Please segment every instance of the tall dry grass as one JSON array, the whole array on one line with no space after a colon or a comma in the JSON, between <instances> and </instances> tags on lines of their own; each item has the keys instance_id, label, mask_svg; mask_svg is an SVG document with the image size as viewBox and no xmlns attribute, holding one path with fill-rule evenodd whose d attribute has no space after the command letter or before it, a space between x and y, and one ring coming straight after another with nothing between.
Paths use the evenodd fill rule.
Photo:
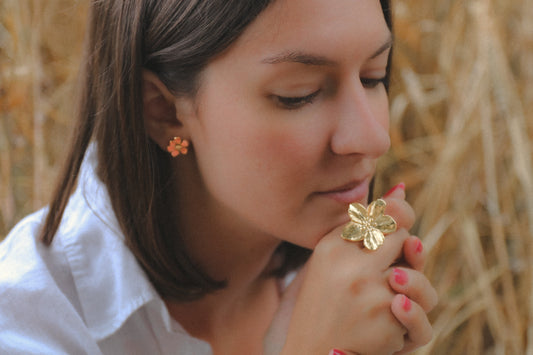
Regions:
<instances>
[{"instance_id":1,"label":"tall dry grass","mask_svg":"<svg viewBox=\"0 0 533 355\"><path fill-rule=\"evenodd\" d=\"M80 58L87 2L67 0L0 0L0 240L18 220L31 211L43 206L48 200L65 146L73 110L75 80Z\"/></svg>"},{"instance_id":2,"label":"tall dry grass","mask_svg":"<svg viewBox=\"0 0 533 355\"><path fill-rule=\"evenodd\" d=\"M435 337L419 354L533 354L533 247L533 174L532 155L533 119L531 115L533 102L533 1L485 0L459 1L432 1L396 0L395 5L397 43L395 80L391 104L393 150L383 165L384 180L404 180L408 187L409 198L420 217L414 231L425 239L425 244L430 253L427 272L439 291L440 304L432 314Z\"/></svg>"},{"instance_id":3,"label":"tall dry grass","mask_svg":"<svg viewBox=\"0 0 533 355\"><path fill-rule=\"evenodd\" d=\"M391 99L391 130L393 149L381 162L378 190L402 180L407 184L408 199L416 209L419 218L413 232L423 238L429 254L427 273L436 286L440 296L439 306L431 315L435 333L434 340L417 354L533 354L533 146L533 0L393 0L396 26L395 68ZM62 155L71 117L74 85L85 21L86 2L71 0L0 0L0 238L24 215L46 203Z\"/></svg>"}]
</instances>

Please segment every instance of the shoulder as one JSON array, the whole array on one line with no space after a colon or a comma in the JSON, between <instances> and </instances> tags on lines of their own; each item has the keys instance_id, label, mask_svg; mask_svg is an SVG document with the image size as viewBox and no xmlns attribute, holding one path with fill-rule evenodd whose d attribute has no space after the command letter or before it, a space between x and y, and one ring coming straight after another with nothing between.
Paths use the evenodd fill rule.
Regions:
<instances>
[{"instance_id":1,"label":"shoulder","mask_svg":"<svg viewBox=\"0 0 533 355\"><path fill-rule=\"evenodd\" d=\"M0 353L18 354L77 353L100 353L95 343L93 342L80 316L80 307L68 263L60 248L46 247L37 239L46 211L42 210L27 217L17 225L0 245Z\"/></svg>"},{"instance_id":2,"label":"shoulder","mask_svg":"<svg viewBox=\"0 0 533 355\"><path fill-rule=\"evenodd\" d=\"M70 198L59 228L50 246L44 245L39 239L39 234L48 210L42 210L25 218L12 230L0 247L0 353L18 353L4 347L23 343L46 349L46 344L54 344L56 351L36 351L40 353L87 353L79 349L94 349L88 353L98 353L97 344L116 333L134 313L152 300L159 297L134 256L124 242L124 237L112 209L106 189L94 172L92 154L88 154L81 171L77 188ZM24 353L34 353L33 348L25 348Z\"/></svg>"},{"instance_id":3,"label":"shoulder","mask_svg":"<svg viewBox=\"0 0 533 355\"><path fill-rule=\"evenodd\" d=\"M0 294L4 293L14 287L20 288L34 286L44 281L42 274L50 273L45 264L48 258L46 247L37 240L44 216L47 211L41 210L27 217L17 224L0 245L0 284L5 287L0 287Z\"/></svg>"},{"instance_id":4,"label":"shoulder","mask_svg":"<svg viewBox=\"0 0 533 355\"><path fill-rule=\"evenodd\" d=\"M47 246L38 239L46 213L46 208L27 217L17 224L0 245L0 302L5 302L3 296L9 296L9 293L18 293L29 294L33 292L38 292L44 295L53 290L64 293L68 299L75 300L74 284L71 274L70 266L66 256L65 245L60 242Z\"/></svg>"}]
</instances>

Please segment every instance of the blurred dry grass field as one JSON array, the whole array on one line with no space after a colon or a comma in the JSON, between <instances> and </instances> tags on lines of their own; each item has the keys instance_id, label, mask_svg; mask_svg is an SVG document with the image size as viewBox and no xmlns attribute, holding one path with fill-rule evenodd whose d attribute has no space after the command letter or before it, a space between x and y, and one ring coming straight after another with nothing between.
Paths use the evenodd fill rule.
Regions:
<instances>
[{"instance_id":1,"label":"blurred dry grass field","mask_svg":"<svg viewBox=\"0 0 533 355\"><path fill-rule=\"evenodd\" d=\"M396 42L391 102L391 130L393 149L381 162L378 192L402 180L407 186L408 200L413 204L419 217L413 233L421 236L430 255L427 273L437 287L440 297L439 307L431 314L435 332L433 341L416 354L533 354L533 118L533 0L394 0ZM71 0L0 0L0 239L23 216L46 203L62 157L72 118L76 72L79 64L87 2Z\"/></svg>"}]
</instances>

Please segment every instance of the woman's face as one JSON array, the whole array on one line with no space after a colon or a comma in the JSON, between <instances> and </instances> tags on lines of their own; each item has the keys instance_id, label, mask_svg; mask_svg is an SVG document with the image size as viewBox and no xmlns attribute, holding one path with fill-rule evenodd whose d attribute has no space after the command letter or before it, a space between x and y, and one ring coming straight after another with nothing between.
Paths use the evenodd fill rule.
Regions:
<instances>
[{"instance_id":1,"label":"woman's face","mask_svg":"<svg viewBox=\"0 0 533 355\"><path fill-rule=\"evenodd\" d=\"M194 116L184 121L193 145L193 155L207 196L198 202L198 208L218 208L225 215L253 231L311 248L329 231L348 221L347 210L349 202L366 202L370 181L376 168L376 159L388 150L390 143L388 132L389 119L387 94L383 84L391 42L391 37L378 0L278 0L265 10L227 51L210 63L201 76L199 91L194 100L195 106Z\"/></svg>"}]
</instances>

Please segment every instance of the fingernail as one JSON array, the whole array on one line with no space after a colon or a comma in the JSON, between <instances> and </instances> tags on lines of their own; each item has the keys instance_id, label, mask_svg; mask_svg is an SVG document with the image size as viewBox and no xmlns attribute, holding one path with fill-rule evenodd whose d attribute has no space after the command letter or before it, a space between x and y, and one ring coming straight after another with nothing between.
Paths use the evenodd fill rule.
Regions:
<instances>
[{"instance_id":1,"label":"fingernail","mask_svg":"<svg viewBox=\"0 0 533 355\"><path fill-rule=\"evenodd\" d=\"M416 253L421 253L423 250L423 245L421 241L419 240L418 239L416 245L415 249Z\"/></svg>"},{"instance_id":2,"label":"fingernail","mask_svg":"<svg viewBox=\"0 0 533 355\"><path fill-rule=\"evenodd\" d=\"M403 310L407 312L411 309L411 301L408 297L404 296L403 296L404 298L402 306Z\"/></svg>"},{"instance_id":3,"label":"fingernail","mask_svg":"<svg viewBox=\"0 0 533 355\"><path fill-rule=\"evenodd\" d=\"M346 353L340 350L336 349L332 349L329 353L328 355L346 355Z\"/></svg>"},{"instance_id":4,"label":"fingernail","mask_svg":"<svg viewBox=\"0 0 533 355\"><path fill-rule=\"evenodd\" d=\"M392 194L392 193L398 189L406 190L405 189L405 184L402 182L398 184L391 188L388 192L383 195L383 197L387 197Z\"/></svg>"},{"instance_id":5,"label":"fingernail","mask_svg":"<svg viewBox=\"0 0 533 355\"><path fill-rule=\"evenodd\" d=\"M393 272L394 274L394 279L396 283L400 285L404 285L406 284L408 280L408 276L406 272L403 270L398 268L394 268Z\"/></svg>"}]
</instances>

